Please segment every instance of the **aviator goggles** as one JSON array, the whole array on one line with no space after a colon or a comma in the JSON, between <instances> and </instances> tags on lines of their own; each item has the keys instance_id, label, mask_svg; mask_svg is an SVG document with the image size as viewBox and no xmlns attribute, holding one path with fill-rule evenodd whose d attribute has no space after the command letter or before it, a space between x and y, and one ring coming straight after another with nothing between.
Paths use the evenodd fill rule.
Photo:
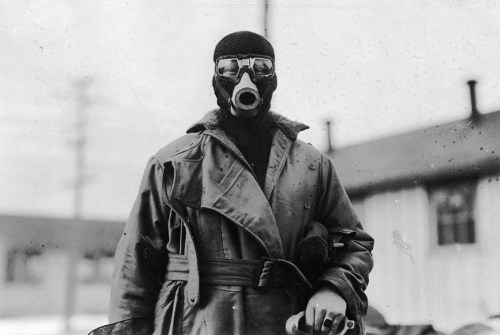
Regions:
<instances>
[{"instance_id":1,"label":"aviator goggles","mask_svg":"<svg viewBox=\"0 0 500 335\"><path fill-rule=\"evenodd\" d=\"M216 64L215 71L217 76L229 78L234 79L238 79L242 74L244 69L248 69L249 71L253 73L254 78L258 79L261 78L270 77L274 75L274 67L273 63L270 59L259 57L251 57L242 59L234 58L222 59L218 60Z\"/></svg>"}]
</instances>

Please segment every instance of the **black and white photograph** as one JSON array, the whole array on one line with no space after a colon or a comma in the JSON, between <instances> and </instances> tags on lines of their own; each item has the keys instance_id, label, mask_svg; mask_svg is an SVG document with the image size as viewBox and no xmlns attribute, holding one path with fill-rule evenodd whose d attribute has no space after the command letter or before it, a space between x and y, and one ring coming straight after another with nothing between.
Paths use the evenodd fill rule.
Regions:
<instances>
[{"instance_id":1,"label":"black and white photograph","mask_svg":"<svg viewBox=\"0 0 500 335\"><path fill-rule=\"evenodd\" d=\"M85 1L65 0L0 0L0 335L500 335L500 2L491 0L247 0Z\"/></svg>"}]
</instances>

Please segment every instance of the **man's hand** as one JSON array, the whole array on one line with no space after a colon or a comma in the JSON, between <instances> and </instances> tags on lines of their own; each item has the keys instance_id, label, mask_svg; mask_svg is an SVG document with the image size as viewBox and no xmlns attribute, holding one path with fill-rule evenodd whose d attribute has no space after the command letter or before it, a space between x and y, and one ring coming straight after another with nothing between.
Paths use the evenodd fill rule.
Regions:
<instances>
[{"instance_id":1,"label":"man's hand","mask_svg":"<svg viewBox=\"0 0 500 335\"><path fill-rule=\"evenodd\" d=\"M332 289L327 287L323 287L318 290L311 298L308 303L305 314L306 331L311 334L333 335L342 329L337 329L344 320L346 311L346 303L344 299Z\"/></svg>"}]
</instances>

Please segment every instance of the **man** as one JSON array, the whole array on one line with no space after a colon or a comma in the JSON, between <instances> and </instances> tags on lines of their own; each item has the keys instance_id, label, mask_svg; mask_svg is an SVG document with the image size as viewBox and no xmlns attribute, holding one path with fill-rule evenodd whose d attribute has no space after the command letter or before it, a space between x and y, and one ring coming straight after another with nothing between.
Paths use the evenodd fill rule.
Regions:
<instances>
[{"instance_id":1,"label":"man","mask_svg":"<svg viewBox=\"0 0 500 335\"><path fill-rule=\"evenodd\" d=\"M228 35L217 44L214 54L215 69L213 85L219 107L189 129L187 134L159 151L148 163L136 202L116 251L109 319L113 324L94 331L98 334L116 333L153 334L285 334L285 322L291 316L305 309L305 328L318 334L333 334L342 327L344 316L357 322L361 329L368 302L364 293L372 265L373 240L362 228L328 158L309 145L297 139L297 134L308 127L269 111L272 95L277 86L274 49L266 39L254 33L243 31Z\"/></svg>"}]
</instances>

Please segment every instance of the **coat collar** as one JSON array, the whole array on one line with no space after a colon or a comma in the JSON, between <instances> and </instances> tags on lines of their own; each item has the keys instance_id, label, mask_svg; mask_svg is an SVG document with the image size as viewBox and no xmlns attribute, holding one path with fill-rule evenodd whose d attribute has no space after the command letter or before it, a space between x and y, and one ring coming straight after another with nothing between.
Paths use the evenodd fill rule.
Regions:
<instances>
[{"instance_id":1,"label":"coat collar","mask_svg":"<svg viewBox=\"0 0 500 335\"><path fill-rule=\"evenodd\" d=\"M299 132L310 127L300 122L293 121L279 114L269 111L267 115L276 130L273 141L273 148L270 154L268 166L265 179L264 194L268 200L276 184L278 178L285 164L288 153L293 143L297 138ZM254 174L238 148L229 140L225 134L220 128L220 114L223 112L219 109L208 112L203 118L188 129L187 133L206 131L206 134L216 138L227 147L245 164L252 174Z\"/></svg>"},{"instance_id":2,"label":"coat collar","mask_svg":"<svg viewBox=\"0 0 500 335\"><path fill-rule=\"evenodd\" d=\"M273 139L273 143L270 155L267 169L265 179L264 193L266 198L269 199L274 188L286 162L290 150L293 143L293 141L282 132L280 128L278 128L275 133ZM222 130L217 128L205 131L205 134L214 138L228 149L245 165L247 169L254 177L257 180L256 176L241 152L236 146L226 135Z\"/></svg>"},{"instance_id":3,"label":"coat collar","mask_svg":"<svg viewBox=\"0 0 500 335\"><path fill-rule=\"evenodd\" d=\"M220 160L221 152L211 150L205 151L203 160L173 160L174 168L177 173L171 194L175 198L189 207L210 209L219 213L234 222L254 236L264 248L268 256L275 258L283 258L283 248L275 217L268 200L287 159L289 151L299 132L309 127L301 123L292 121L278 114L269 112L269 116L277 129L273 139L273 148L270 155L264 191L260 187L248 164L241 153L220 128L220 110L214 110L206 115L203 119L188 129L188 133L203 131L207 135L215 139L233 153L238 159L220 172L224 177L220 179L214 179L213 169ZM183 174L182 171L190 171L194 173Z\"/></svg>"},{"instance_id":4,"label":"coat collar","mask_svg":"<svg viewBox=\"0 0 500 335\"><path fill-rule=\"evenodd\" d=\"M299 122L291 120L279 114L269 111L268 115L272 123L286 135L290 140L295 141L297 138L299 132L305 130L309 128L309 126ZM188 127L187 133L199 132L199 131L219 129L220 127L220 113L223 113L219 110L213 110L208 113L199 121L189 128Z\"/></svg>"},{"instance_id":5,"label":"coat collar","mask_svg":"<svg viewBox=\"0 0 500 335\"><path fill-rule=\"evenodd\" d=\"M266 256L274 258L283 258L283 246L274 214L269 203L252 173L245 165L243 161L227 155L227 151L220 146L214 146L204 151L202 159L183 159L177 156L170 161L172 168L172 181L164 192L172 205L180 213L183 207L208 209L217 212L250 233L256 239L266 252ZM210 134L213 131L207 131L210 137L217 134ZM182 204L178 206L173 198ZM224 159L226 164L221 164Z\"/></svg>"}]
</instances>

